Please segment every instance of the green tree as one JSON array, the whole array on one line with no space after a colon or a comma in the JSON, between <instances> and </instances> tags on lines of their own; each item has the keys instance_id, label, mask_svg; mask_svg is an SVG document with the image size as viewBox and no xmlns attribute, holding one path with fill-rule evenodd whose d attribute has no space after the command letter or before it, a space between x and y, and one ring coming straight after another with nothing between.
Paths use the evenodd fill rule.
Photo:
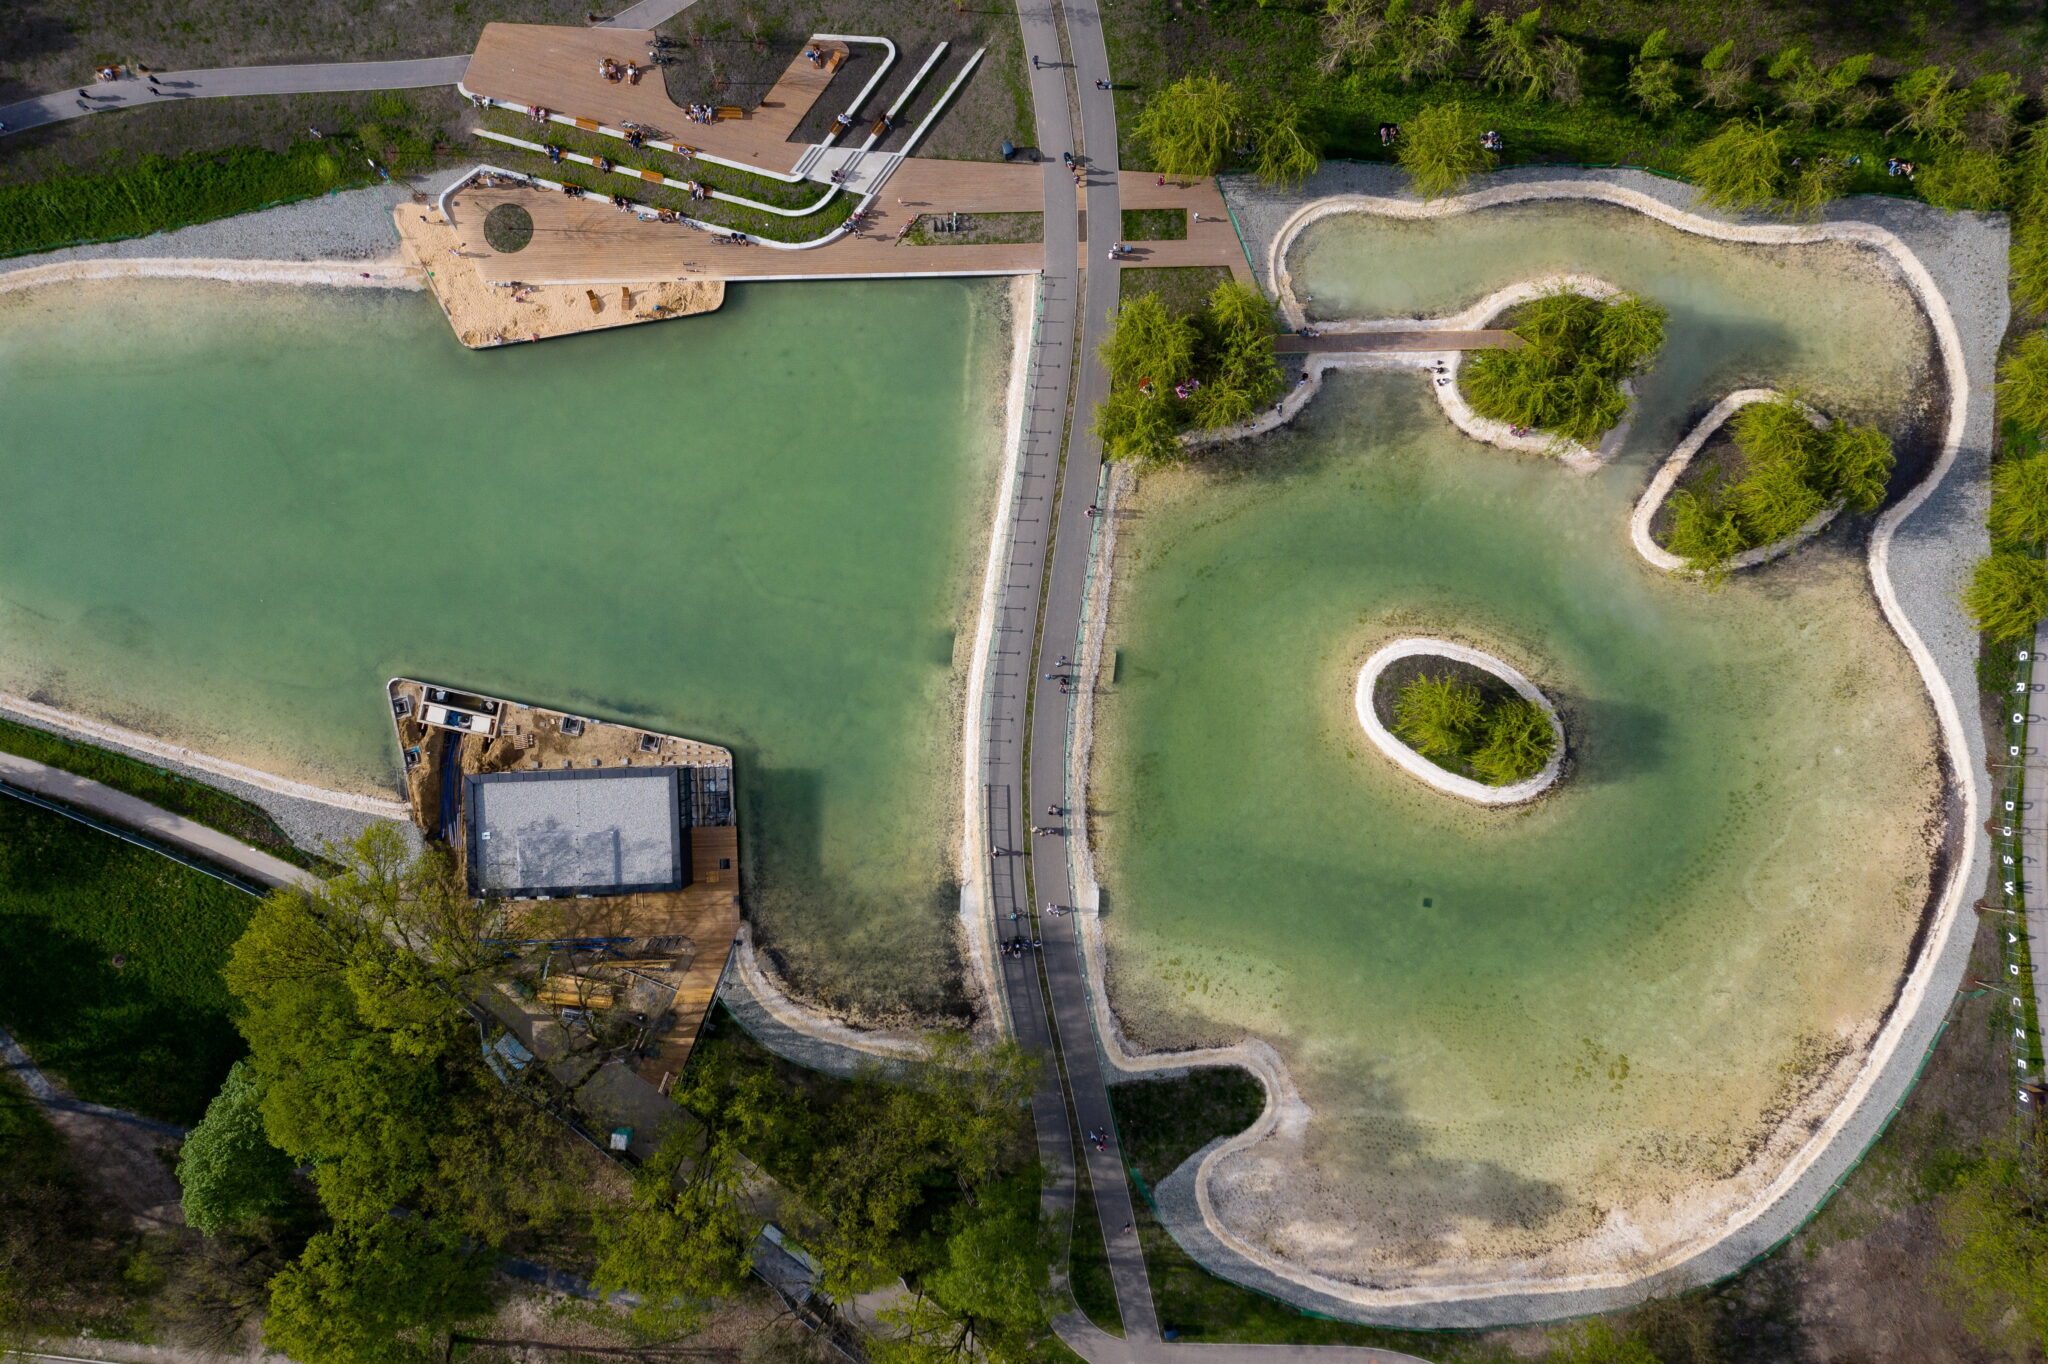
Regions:
<instances>
[{"instance_id":1,"label":"green tree","mask_svg":"<svg viewBox=\"0 0 2048 1364\"><path fill-rule=\"evenodd\" d=\"M1814 462L1819 472L1815 481L1829 499L1839 501L1861 513L1874 512L1883 502L1896 460L1891 442L1880 430L1870 426L1851 426L1837 421L1815 441Z\"/></svg>"},{"instance_id":2,"label":"green tree","mask_svg":"<svg viewBox=\"0 0 2048 1364\"><path fill-rule=\"evenodd\" d=\"M1737 118L1728 122L1712 137L1697 146L1685 159L1685 173L1696 185L1702 200L1723 209L1740 210L1763 206L1777 199L1784 181L1787 140L1783 129L1768 125L1759 117L1753 120Z\"/></svg>"},{"instance_id":3,"label":"green tree","mask_svg":"<svg viewBox=\"0 0 2048 1364\"><path fill-rule=\"evenodd\" d=\"M1991 472L1992 492L1989 526L1994 539L2032 545L2048 542L2048 457L2037 454L2026 457L2008 457L1994 464Z\"/></svg>"},{"instance_id":4,"label":"green tree","mask_svg":"<svg viewBox=\"0 0 2048 1364\"><path fill-rule=\"evenodd\" d=\"M1504 92L1514 93L1524 100L1536 100L1545 91L1548 68L1543 53L1540 8L1533 8L1512 19L1503 11L1491 11L1483 18L1480 54L1483 77L1488 84Z\"/></svg>"},{"instance_id":5,"label":"green tree","mask_svg":"<svg viewBox=\"0 0 2048 1364\"><path fill-rule=\"evenodd\" d=\"M1724 580L1729 562L1747 547L1732 511L1713 495L1711 488L1700 491L1684 488L1674 491L1667 502L1671 520L1665 548L1685 560L1688 569L1705 577L1712 586Z\"/></svg>"},{"instance_id":6,"label":"green tree","mask_svg":"<svg viewBox=\"0 0 2048 1364\"><path fill-rule=\"evenodd\" d=\"M183 1142L177 1167L185 1219L193 1228L211 1236L284 1211L292 1204L291 1161L266 1138L260 1106L260 1085L253 1067L245 1060L236 1062L202 1119Z\"/></svg>"},{"instance_id":7,"label":"green tree","mask_svg":"<svg viewBox=\"0 0 2048 1364\"><path fill-rule=\"evenodd\" d=\"M1432 10L1421 14L1408 13L1408 0L1390 0L1387 12L1391 27L1390 72L1405 84L1442 77L1461 62L1474 15L1474 0L1441 0Z\"/></svg>"},{"instance_id":8,"label":"green tree","mask_svg":"<svg viewBox=\"0 0 2048 1364\"><path fill-rule=\"evenodd\" d=\"M2031 638L2043 617L2048 615L2048 564L2023 551L2001 546L1979 561L1962 599L1976 629L1995 642L2016 642Z\"/></svg>"},{"instance_id":9,"label":"green tree","mask_svg":"<svg viewBox=\"0 0 2048 1364\"><path fill-rule=\"evenodd\" d=\"M1035 1165L991 1188L979 1206L958 1209L935 1262L919 1275L919 1293L911 1302L883 1311L882 1319L892 1330L874 1345L878 1364L934 1364L956 1358L986 1358L1003 1362L1030 1359L1032 1345L1045 1334L1046 1314L1043 1297L1052 1257L1048 1234L1038 1213L1040 1178Z\"/></svg>"},{"instance_id":10,"label":"green tree","mask_svg":"<svg viewBox=\"0 0 2048 1364\"><path fill-rule=\"evenodd\" d=\"M1184 76L1154 95L1140 111L1134 125L1134 135L1146 147L1157 170L1177 176L1210 176L1222 168L1245 117L1245 103L1238 89L1213 74Z\"/></svg>"},{"instance_id":11,"label":"green tree","mask_svg":"<svg viewBox=\"0 0 2048 1364\"><path fill-rule=\"evenodd\" d=\"M1479 744L1467 759L1480 780L1490 785L1507 786L1536 775L1546 766L1555 750L1555 732L1544 709L1523 697L1495 704L1486 714Z\"/></svg>"},{"instance_id":12,"label":"green tree","mask_svg":"<svg viewBox=\"0 0 2048 1364\"><path fill-rule=\"evenodd\" d=\"M1387 18L1388 5L1382 0L1328 0L1321 27L1322 52L1321 67L1332 75L1351 65L1369 66L1380 63L1391 40L1392 25Z\"/></svg>"},{"instance_id":13,"label":"green tree","mask_svg":"<svg viewBox=\"0 0 2048 1364\"><path fill-rule=\"evenodd\" d=\"M2030 312L2038 314L2048 310L2048 216L2021 215L2013 226L2009 253L2010 285L2014 301Z\"/></svg>"},{"instance_id":14,"label":"green tree","mask_svg":"<svg viewBox=\"0 0 2048 1364\"><path fill-rule=\"evenodd\" d=\"M1587 57L1585 50L1567 39L1553 34L1545 39L1540 50L1544 95L1550 102L1566 107L1576 107L1585 99L1584 73Z\"/></svg>"},{"instance_id":15,"label":"green tree","mask_svg":"<svg viewBox=\"0 0 2048 1364\"><path fill-rule=\"evenodd\" d=\"M1949 143L1960 142L1964 135L1964 124L1970 103L1970 95L1954 86L1955 68L1928 64L1894 81L1890 96L1902 111L1902 117L1887 131L1889 135L1905 130L1932 141Z\"/></svg>"},{"instance_id":16,"label":"green tree","mask_svg":"<svg viewBox=\"0 0 2048 1364\"><path fill-rule=\"evenodd\" d=\"M1964 1170L1938 1210L1938 1224L1947 1252L1937 1266L1937 1285L1946 1299L1961 1312L1971 1332L1993 1347L2038 1354L2048 1342L2048 1196L2030 1157L1995 1151Z\"/></svg>"},{"instance_id":17,"label":"green tree","mask_svg":"<svg viewBox=\"0 0 2048 1364\"><path fill-rule=\"evenodd\" d=\"M1630 67L1627 84L1629 94L1651 118L1661 118L1676 109L1683 99L1678 87L1675 47L1669 42L1669 28L1660 28L1652 33L1642 44Z\"/></svg>"},{"instance_id":18,"label":"green tree","mask_svg":"<svg viewBox=\"0 0 2048 1364\"><path fill-rule=\"evenodd\" d=\"M1606 303L1569 290L1528 301L1516 310L1513 331L1525 342L1520 348L1482 351L1469 358L1461 378L1464 394L1477 413L1498 421L1550 432L1562 438L1590 445L1622 419L1630 401L1620 382L1647 367L1661 346L1665 313L1654 305L1627 294Z\"/></svg>"},{"instance_id":19,"label":"green tree","mask_svg":"<svg viewBox=\"0 0 2048 1364\"><path fill-rule=\"evenodd\" d=\"M360 1225L334 1228L313 1237L297 1261L273 1279L264 1332L265 1344L304 1364L379 1364L426 1360L441 1353L430 1348L433 1337L489 1310L490 1256L462 1251L456 1239L411 1218L383 1217Z\"/></svg>"},{"instance_id":20,"label":"green tree","mask_svg":"<svg viewBox=\"0 0 2048 1364\"><path fill-rule=\"evenodd\" d=\"M1172 315L1158 294L1144 293L1121 301L1112 331L1103 348L1103 357L1114 384L1134 386L1147 381L1162 389L1169 389L1192 375L1200 330L1189 319Z\"/></svg>"},{"instance_id":21,"label":"green tree","mask_svg":"<svg viewBox=\"0 0 2048 1364\"><path fill-rule=\"evenodd\" d=\"M744 1164L738 1147L744 1124L694 1124L671 1135L636 1175L631 1208L596 1219L599 1261L593 1283L601 1293L631 1292L641 1299L631 1312L635 1326L652 1336L688 1335L699 1328L708 1299L731 1296L744 1284L758 1220L743 1211Z\"/></svg>"},{"instance_id":22,"label":"green tree","mask_svg":"<svg viewBox=\"0 0 2048 1364\"><path fill-rule=\"evenodd\" d=\"M1254 137L1255 150L1254 173L1266 185L1293 190L1318 169L1321 158L1320 146L1307 130L1305 113L1299 104L1292 101L1280 101L1261 119Z\"/></svg>"},{"instance_id":23,"label":"green tree","mask_svg":"<svg viewBox=\"0 0 2048 1364\"><path fill-rule=\"evenodd\" d=\"M1787 217L1807 221L1818 221L1827 204L1840 196L1846 188L1849 177L1849 167L1838 158L1808 158L1790 174L1783 193L1783 211Z\"/></svg>"},{"instance_id":24,"label":"green tree","mask_svg":"<svg viewBox=\"0 0 2048 1364\"><path fill-rule=\"evenodd\" d=\"M1478 687L1449 676L1418 675L1403 685L1394 704L1394 733L1411 748L1435 761L1462 759L1479 733L1483 716L1483 695Z\"/></svg>"},{"instance_id":25,"label":"green tree","mask_svg":"<svg viewBox=\"0 0 2048 1364\"><path fill-rule=\"evenodd\" d=\"M1963 146L1943 153L1918 177L1919 188L1928 202L1949 209L1994 209L2005 205L2011 197L2014 180L2013 168L2001 153L1987 148Z\"/></svg>"},{"instance_id":26,"label":"green tree","mask_svg":"<svg viewBox=\"0 0 2048 1364\"><path fill-rule=\"evenodd\" d=\"M2031 431L2048 433L2048 333L2034 331L2024 337L2000 362L1996 392L2000 417Z\"/></svg>"},{"instance_id":27,"label":"green tree","mask_svg":"<svg viewBox=\"0 0 2048 1364\"><path fill-rule=\"evenodd\" d=\"M1398 163L1408 172L1414 191L1426 201L1446 197L1460 191L1472 175L1495 165L1495 156L1479 142L1485 128L1479 115L1466 109L1460 102L1426 107L1407 124L1397 145Z\"/></svg>"},{"instance_id":28,"label":"green tree","mask_svg":"<svg viewBox=\"0 0 2048 1364\"><path fill-rule=\"evenodd\" d=\"M1807 479L1805 470L1798 462L1753 463L1750 471L1730 492L1731 501L1749 546L1769 545L1792 535L1827 507L1827 498Z\"/></svg>"}]
</instances>

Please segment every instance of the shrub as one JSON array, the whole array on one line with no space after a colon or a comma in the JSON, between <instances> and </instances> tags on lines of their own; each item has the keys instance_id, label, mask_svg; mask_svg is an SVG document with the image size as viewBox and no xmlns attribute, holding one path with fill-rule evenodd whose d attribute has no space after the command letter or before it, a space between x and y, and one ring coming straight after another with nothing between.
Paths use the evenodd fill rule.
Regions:
<instances>
[{"instance_id":1,"label":"shrub","mask_svg":"<svg viewBox=\"0 0 2048 1364\"><path fill-rule=\"evenodd\" d=\"M1538 774L1549 761L1555 749L1555 733L1545 712L1530 700L1519 698L1500 703L1487 715L1482 743L1469 755L1469 763L1482 781L1494 786L1506 786Z\"/></svg>"},{"instance_id":2,"label":"shrub","mask_svg":"<svg viewBox=\"0 0 2048 1364\"><path fill-rule=\"evenodd\" d=\"M2024 338L2000 361L1996 393L2001 418L2034 430L2048 429L2048 333L2036 331Z\"/></svg>"},{"instance_id":3,"label":"shrub","mask_svg":"<svg viewBox=\"0 0 2048 1364\"><path fill-rule=\"evenodd\" d=\"M1718 583L1725 575L1727 563L1745 548L1744 537L1732 511L1713 492L1711 486L1704 490L1680 489L1672 494L1668 504L1671 516L1666 547L1670 552L1686 560L1688 568Z\"/></svg>"},{"instance_id":4,"label":"shrub","mask_svg":"<svg viewBox=\"0 0 2048 1364\"><path fill-rule=\"evenodd\" d=\"M1949 209L1995 209L2009 201L2014 180L2013 169L2000 153L1986 148L1964 147L1943 154L1926 172L1920 181L1921 192L1928 202Z\"/></svg>"},{"instance_id":5,"label":"shrub","mask_svg":"<svg viewBox=\"0 0 2048 1364\"><path fill-rule=\"evenodd\" d=\"M1458 103L1426 107L1404 126L1397 148L1398 163L1409 173L1413 190L1426 201L1458 193L1473 174L1493 167L1496 157L1479 143L1485 128L1479 116Z\"/></svg>"},{"instance_id":6,"label":"shrub","mask_svg":"<svg viewBox=\"0 0 2048 1364\"><path fill-rule=\"evenodd\" d=\"M2048 615L2048 564L2023 551L2002 546L1978 562L1962 600L1977 629L1993 642L2017 642L2031 638L2043 617Z\"/></svg>"},{"instance_id":7,"label":"shrub","mask_svg":"<svg viewBox=\"0 0 2048 1364\"><path fill-rule=\"evenodd\" d=\"M1514 331L1526 344L1516 349L1479 352L1465 365L1464 393L1476 412L1493 419L1547 431L1589 445L1622 419L1629 402L1619 382L1647 367L1662 344L1664 310L1629 294L1604 303L1578 293L1560 292L1529 301L1517 310Z\"/></svg>"},{"instance_id":8,"label":"shrub","mask_svg":"<svg viewBox=\"0 0 2048 1364\"><path fill-rule=\"evenodd\" d=\"M1469 751L1480 731L1484 710L1482 694L1478 687L1449 677L1424 676L1413 678L1402 687L1395 704L1395 733L1412 748L1433 760L1460 759Z\"/></svg>"},{"instance_id":9,"label":"shrub","mask_svg":"<svg viewBox=\"0 0 2048 1364\"><path fill-rule=\"evenodd\" d=\"M1412 678L1402 686L1394 705L1394 733L1407 745L1448 770L1467 769L1484 783L1497 786L1510 785L1540 772L1555 751L1556 735L1543 708L1519 696L1488 702L1478 686L1447 676L1422 675Z\"/></svg>"},{"instance_id":10,"label":"shrub","mask_svg":"<svg viewBox=\"0 0 2048 1364\"><path fill-rule=\"evenodd\" d=\"M1988 521L1994 539L2036 545L2048 540L2048 457L2037 455L2021 458L2007 457L1992 468L1992 498Z\"/></svg>"},{"instance_id":11,"label":"shrub","mask_svg":"<svg viewBox=\"0 0 2048 1364\"><path fill-rule=\"evenodd\" d=\"M1264 184L1293 190L1319 168L1321 148L1305 128L1305 113L1297 103L1283 102L1275 107L1261 122L1255 136L1256 155L1253 172Z\"/></svg>"}]
</instances>

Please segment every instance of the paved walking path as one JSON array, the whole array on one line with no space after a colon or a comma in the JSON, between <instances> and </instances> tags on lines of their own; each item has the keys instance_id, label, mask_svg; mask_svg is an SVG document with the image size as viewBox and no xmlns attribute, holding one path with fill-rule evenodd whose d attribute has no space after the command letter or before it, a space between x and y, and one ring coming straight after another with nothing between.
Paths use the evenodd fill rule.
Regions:
<instances>
[{"instance_id":1,"label":"paved walking path","mask_svg":"<svg viewBox=\"0 0 2048 1364\"><path fill-rule=\"evenodd\" d=\"M158 73L155 86L143 77L73 87L0 107L0 123L10 133L96 113L196 98L424 88L456 84L469 64L468 54L400 61L245 67Z\"/></svg>"},{"instance_id":2,"label":"paved walking path","mask_svg":"<svg viewBox=\"0 0 2048 1364\"><path fill-rule=\"evenodd\" d=\"M2038 1020L2048 1026L2048 955L2048 722L2029 719L2023 755L2024 808L2017 813L2021 833L2018 868L2000 868L2003 880L2014 882L2025 910L2024 918L2028 943L2033 959L2033 986ZM2037 627L2033 644L2032 682L2027 692L2013 695L2010 711L2034 717L2048 712L2048 666L2040 662L2042 648L2048 648L2048 620ZM2002 783L2002 774L1994 772L1994 792ZM2003 812L1994 810L1991 815L1996 822ZM2001 914L1992 916L2009 923L2009 917Z\"/></svg>"},{"instance_id":3,"label":"paved walking path","mask_svg":"<svg viewBox=\"0 0 2048 1364\"><path fill-rule=\"evenodd\" d=\"M1045 673L1061 671L1056 657L1076 653L1100 463L1091 414L1108 387L1097 353L1116 302L1119 274L1114 265L1083 270L1076 186L1059 161L1045 162L1042 312L1030 383L1026 440L999 621L982 764L991 850L1031 850L1027 889L1024 858L991 858L992 904L999 930L1008 932L1015 912L1044 950L1003 961L1005 987L1018 1038L1034 1050L1055 1044L1068 1093L1062 1100L1053 1071L1033 1104L1043 1162L1057 1177L1048 1201L1070 1206L1074 1195L1067 1099L1079 1130L1107 1133L1102 1149L1081 1143L1126 1335L1131 1342L1158 1342L1160 1333L1092 1021L1073 916L1035 916L1039 904L1075 902L1064 847L1058 838L1032 839L1029 826L1058 819L1039 811L1063 806L1068 709ZM1038 59L1030 81L1040 140L1048 153L1072 150L1087 166L1086 221L1120 224L1112 96L1093 86L1109 72L1094 0L1065 0L1061 7L1073 48L1071 68L1060 45L1059 20L1049 0L1018 0L1026 59ZM1081 107L1081 137L1073 138L1069 81ZM1078 373L1071 368L1076 343L1081 347ZM1099 233L1089 243L1107 248Z\"/></svg>"},{"instance_id":4,"label":"paved walking path","mask_svg":"<svg viewBox=\"0 0 2048 1364\"><path fill-rule=\"evenodd\" d=\"M177 815L97 781L15 755L0 753L0 781L45 797L102 816L270 886L314 882L308 872L205 825Z\"/></svg>"}]
</instances>

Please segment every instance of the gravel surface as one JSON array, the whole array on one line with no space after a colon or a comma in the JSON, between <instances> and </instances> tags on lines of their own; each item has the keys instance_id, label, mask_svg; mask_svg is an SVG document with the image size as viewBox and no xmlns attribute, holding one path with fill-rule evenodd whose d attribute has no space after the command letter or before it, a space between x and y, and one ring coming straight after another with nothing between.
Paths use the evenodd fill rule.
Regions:
<instances>
[{"instance_id":1,"label":"gravel surface","mask_svg":"<svg viewBox=\"0 0 2048 1364\"><path fill-rule=\"evenodd\" d=\"M1891 231L1920 259L1948 303L1964 352L1969 407L1959 454L1936 487L1897 528L1890 542L1888 579L1901 609L1923 640L1960 711L1964 747L1951 781L1981 784L1985 758L1975 679L1976 640L1957 603L1973 563L1989 548L1983 518L1988 502L1988 460L1995 434L1990 394L1999 342L2007 325L2007 224L2002 215L1947 213L1917 202L1862 196L1831 204L1826 221L1868 223ZM1519 1294L1370 1310L1255 1264L1222 1242L1205 1222L1196 1199L1196 1171L1222 1138L1188 1160L1156 1188L1162 1219L1183 1247L1215 1274L1310 1310L1344 1319L1423 1328L1476 1327L1545 1320L1609 1311L1734 1274L1801 1227L1884 1128L1893 1106L1902 1102L1940 1028L1947 1002L1966 969L1972 938L1968 924L1950 935L1934 965L1932 980L1882 1071L1834 1142L1754 1220L1665 1273L1620 1287ZM1317 199L1350 194L1409 198L1403 175L1389 166L1329 164L1296 193L1274 193L1241 176L1224 181L1224 190L1262 285L1273 292L1268 251L1276 235L1298 208ZM1694 206L1692 187L1639 172L1527 167L1477 178L1472 191L1530 182L1613 184L1720 222L1774 224L1775 218L1725 215ZM1967 896L1984 882L1990 855L1988 840L1978 839L1973 863L1959 870ZM1951 798L1951 823L1961 835L1960 795Z\"/></svg>"},{"instance_id":2,"label":"gravel surface","mask_svg":"<svg viewBox=\"0 0 2048 1364\"><path fill-rule=\"evenodd\" d=\"M324 197L130 240L89 245L0 260L0 274L76 261L112 259L209 258L228 260L368 260L393 256L399 244L392 218L393 207L410 199L410 190L394 184L332 193ZM418 188L433 195L465 173L467 166L415 179Z\"/></svg>"}]
</instances>

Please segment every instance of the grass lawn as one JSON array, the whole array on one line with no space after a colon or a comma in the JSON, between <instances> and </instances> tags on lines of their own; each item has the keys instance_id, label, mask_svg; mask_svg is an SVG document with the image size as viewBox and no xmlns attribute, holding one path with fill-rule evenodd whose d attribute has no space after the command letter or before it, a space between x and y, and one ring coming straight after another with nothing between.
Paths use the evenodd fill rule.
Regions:
<instances>
[{"instance_id":1,"label":"grass lawn","mask_svg":"<svg viewBox=\"0 0 2048 1364\"><path fill-rule=\"evenodd\" d=\"M359 96L209 100L108 114L0 138L0 257L91 241L121 239L194 224L378 182L368 157L401 176L428 168L448 153L443 124L458 107L443 91Z\"/></svg>"},{"instance_id":2,"label":"grass lawn","mask_svg":"<svg viewBox=\"0 0 2048 1364\"><path fill-rule=\"evenodd\" d=\"M1247 1072L1231 1067L1198 1069L1182 1077L1130 1081L1112 1086L1110 1093L1121 1141L1128 1159L1148 1183L1155 1185L1211 1140L1244 1131L1256 1120L1264 1105L1264 1089L1257 1079Z\"/></svg>"},{"instance_id":3,"label":"grass lawn","mask_svg":"<svg viewBox=\"0 0 2048 1364\"><path fill-rule=\"evenodd\" d=\"M1043 214L1035 212L979 213L958 215L958 230L936 230L940 225L953 223L954 215L936 214L919 215L905 241L912 246L947 245L1010 244L1037 243L1043 241Z\"/></svg>"},{"instance_id":4,"label":"grass lawn","mask_svg":"<svg viewBox=\"0 0 2048 1364\"><path fill-rule=\"evenodd\" d=\"M1185 209L1167 208L1163 209L1125 209L1121 211L1121 239L1127 241L1185 240L1188 229L1188 215Z\"/></svg>"},{"instance_id":5,"label":"grass lawn","mask_svg":"<svg viewBox=\"0 0 2048 1364\"><path fill-rule=\"evenodd\" d=\"M1149 95L1186 73L1215 73L1264 102L1299 101L1328 158L1391 161L1376 135L1380 122L1402 123L1427 106L1459 100L1506 140L1500 164L1630 165L1678 177L1692 149L1731 115L1693 106L1691 96L1670 116L1652 121L1624 93L1630 63L1640 43L1676 6L1671 3L1620 6L1617 0L1589 0L1544 12L1545 25L1585 49L1584 102L1575 107L1508 96L1479 83L1476 35L1458 72L1449 77L1406 85L1353 73L1335 80L1319 66L1321 5L1292 0L1260 6L1184 0L1133 0L1103 10L1105 37L1118 85L1116 94L1121 163L1129 170L1152 165L1133 132ZM1885 135L1893 116L1879 112L1862 127L1792 127L1792 154L1863 159L1842 193L1911 193L1911 182L1888 177L1883 166L1889 154L1931 166L1944 149L1915 137ZM1760 0L1739 0L1688 26L1721 37L1750 38L1750 14L1774 14L1773 30L1812 37L1817 53L1871 50L1876 42L1844 38L1842 25L1817 6L1766 7ZM1978 64L2027 71L2036 63L1996 40L1971 49ZM1879 75L1893 77L1943 47L1930 39L1875 68ZM1709 41L1703 38L1679 60L1689 82ZM1743 55L1768 59L1769 50L1747 40ZM1949 24L1953 40L1966 42L1970 23ZM1797 9L1800 16L1786 23L1783 8Z\"/></svg>"},{"instance_id":6,"label":"grass lawn","mask_svg":"<svg viewBox=\"0 0 2048 1364\"><path fill-rule=\"evenodd\" d=\"M315 867L320 861L300 851L267 812L254 804L204 784L129 757L0 718L0 750L91 779L243 840L300 866Z\"/></svg>"},{"instance_id":7,"label":"grass lawn","mask_svg":"<svg viewBox=\"0 0 2048 1364\"><path fill-rule=\"evenodd\" d=\"M1160 294L1169 312L1176 316L1190 316L1202 310L1216 286L1231 279L1233 274L1228 268L1216 266L1181 266L1177 267L1126 267L1120 271L1120 298L1128 299L1147 293Z\"/></svg>"},{"instance_id":8,"label":"grass lawn","mask_svg":"<svg viewBox=\"0 0 2048 1364\"><path fill-rule=\"evenodd\" d=\"M81 1098L184 1124L197 1122L232 1062L246 1050L231 1021L232 1000L219 974L230 946L244 929L256 900L221 882L55 814L9 799L0 799L0 959L10 964L7 988L0 992L0 1018L42 1067L60 1077Z\"/></svg>"}]
</instances>

